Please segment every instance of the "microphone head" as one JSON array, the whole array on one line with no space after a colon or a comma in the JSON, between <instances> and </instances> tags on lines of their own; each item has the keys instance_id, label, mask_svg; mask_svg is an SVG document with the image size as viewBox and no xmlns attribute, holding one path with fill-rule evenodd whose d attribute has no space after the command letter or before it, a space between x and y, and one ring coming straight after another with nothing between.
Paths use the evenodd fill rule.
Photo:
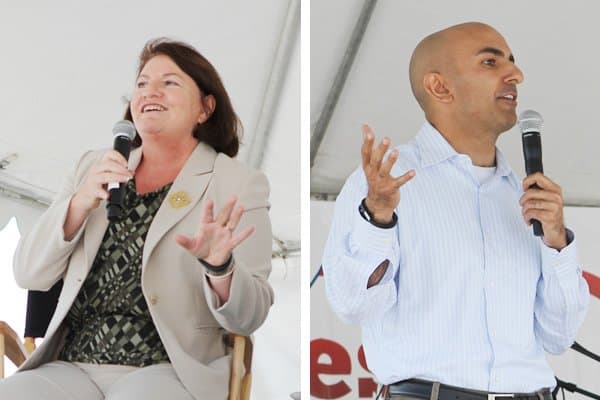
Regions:
<instances>
[{"instance_id":1,"label":"microphone head","mask_svg":"<svg viewBox=\"0 0 600 400\"><path fill-rule=\"evenodd\" d=\"M121 120L114 125L113 130L113 137L119 137L117 136L125 137L132 141L135 136L136 130L134 124L128 120Z\"/></svg>"},{"instance_id":2,"label":"microphone head","mask_svg":"<svg viewBox=\"0 0 600 400\"><path fill-rule=\"evenodd\" d=\"M537 112L533 110L526 110L521 113L518 118L518 124L522 133L525 134L525 133L534 132L540 133L543 123L543 119L541 115Z\"/></svg>"}]
</instances>

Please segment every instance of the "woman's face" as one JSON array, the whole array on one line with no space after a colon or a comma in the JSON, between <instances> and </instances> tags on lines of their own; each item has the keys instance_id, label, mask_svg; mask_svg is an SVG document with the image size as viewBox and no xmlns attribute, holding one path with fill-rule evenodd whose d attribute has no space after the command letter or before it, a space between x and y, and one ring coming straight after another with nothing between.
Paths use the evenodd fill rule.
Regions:
<instances>
[{"instance_id":1,"label":"woman's face","mask_svg":"<svg viewBox=\"0 0 600 400\"><path fill-rule=\"evenodd\" d=\"M150 59L143 68L136 82L134 93L130 104L133 120L138 132L142 136L162 134L169 135L174 138L185 137L191 137L192 132L197 123L202 123L210 116L210 112L202 103L200 99L200 91L193 79L179 68L167 55L157 55Z\"/></svg>"}]
</instances>

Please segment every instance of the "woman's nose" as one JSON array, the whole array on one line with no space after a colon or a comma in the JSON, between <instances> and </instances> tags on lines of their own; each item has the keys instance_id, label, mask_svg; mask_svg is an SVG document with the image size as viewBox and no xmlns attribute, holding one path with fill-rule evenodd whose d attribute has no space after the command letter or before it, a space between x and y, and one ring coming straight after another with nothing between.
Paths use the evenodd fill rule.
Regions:
<instances>
[{"instance_id":1,"label":"woman's nose","mask_svg":"<svg viewBox=\"0 0 600 400\"><path fill-rule=\"evenodd\" d=\"M159 84L149 83L142 89L141 88L142 92L141 94L143 98L152 98L161 97L162 95L162 91L158 85Z\"/></svg>"}]
</instances>

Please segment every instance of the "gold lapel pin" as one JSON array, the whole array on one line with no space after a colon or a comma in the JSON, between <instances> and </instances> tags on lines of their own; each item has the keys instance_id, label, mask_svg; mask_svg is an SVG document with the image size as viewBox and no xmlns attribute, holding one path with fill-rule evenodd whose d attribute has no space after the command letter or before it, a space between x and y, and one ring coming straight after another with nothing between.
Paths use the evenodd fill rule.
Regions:
<instances>
[{"instance_id":1,"label":"gold lapel pin","mask_svg":"<svg viewBox=\"0 0 600 400\"><path fill-rule=\"evenodd\" d=\"M190 204L190 200L189 196L186 192L182 191L177 191L169 196L168 200L171 207L176 209L184 207Z\"/></svg>"}]
</instances>

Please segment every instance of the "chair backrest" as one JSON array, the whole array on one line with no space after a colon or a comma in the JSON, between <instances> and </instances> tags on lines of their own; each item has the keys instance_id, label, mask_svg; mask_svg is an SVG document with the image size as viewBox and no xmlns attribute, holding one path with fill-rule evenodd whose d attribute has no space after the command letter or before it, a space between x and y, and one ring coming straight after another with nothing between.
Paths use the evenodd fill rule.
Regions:
<instances>
[{"instance_id":1,"label":"chair backrest","mask_svg":"<svg viewBox=\"0 0 600 400\"><path fill-rule=\"evenodd\" d=\"M56 309L59 296L63 286L63 281L59 280L49 291L39 291L29 290L28 295L24 336L34 338L44 337L46 333L49 323Z\"/></svg>"},{"instance_id":2,"label":"chair backrest","mask_svg":"<svg viewBox=\"0 0 600 400\"><path fill-rule=\"evenodd\" d=\"M44 337L46 333L50 321L56 309L58 298L62 289L63 281L59 280L49 291L28 291L28 295L25 322L25 342L23 344L13 329L3 321L0 321L0 379L4 378L4 358L5 354L18 368L23 363L28 355L32 353L35 348L35 338Z\"/></svg>"}]
</instances>

